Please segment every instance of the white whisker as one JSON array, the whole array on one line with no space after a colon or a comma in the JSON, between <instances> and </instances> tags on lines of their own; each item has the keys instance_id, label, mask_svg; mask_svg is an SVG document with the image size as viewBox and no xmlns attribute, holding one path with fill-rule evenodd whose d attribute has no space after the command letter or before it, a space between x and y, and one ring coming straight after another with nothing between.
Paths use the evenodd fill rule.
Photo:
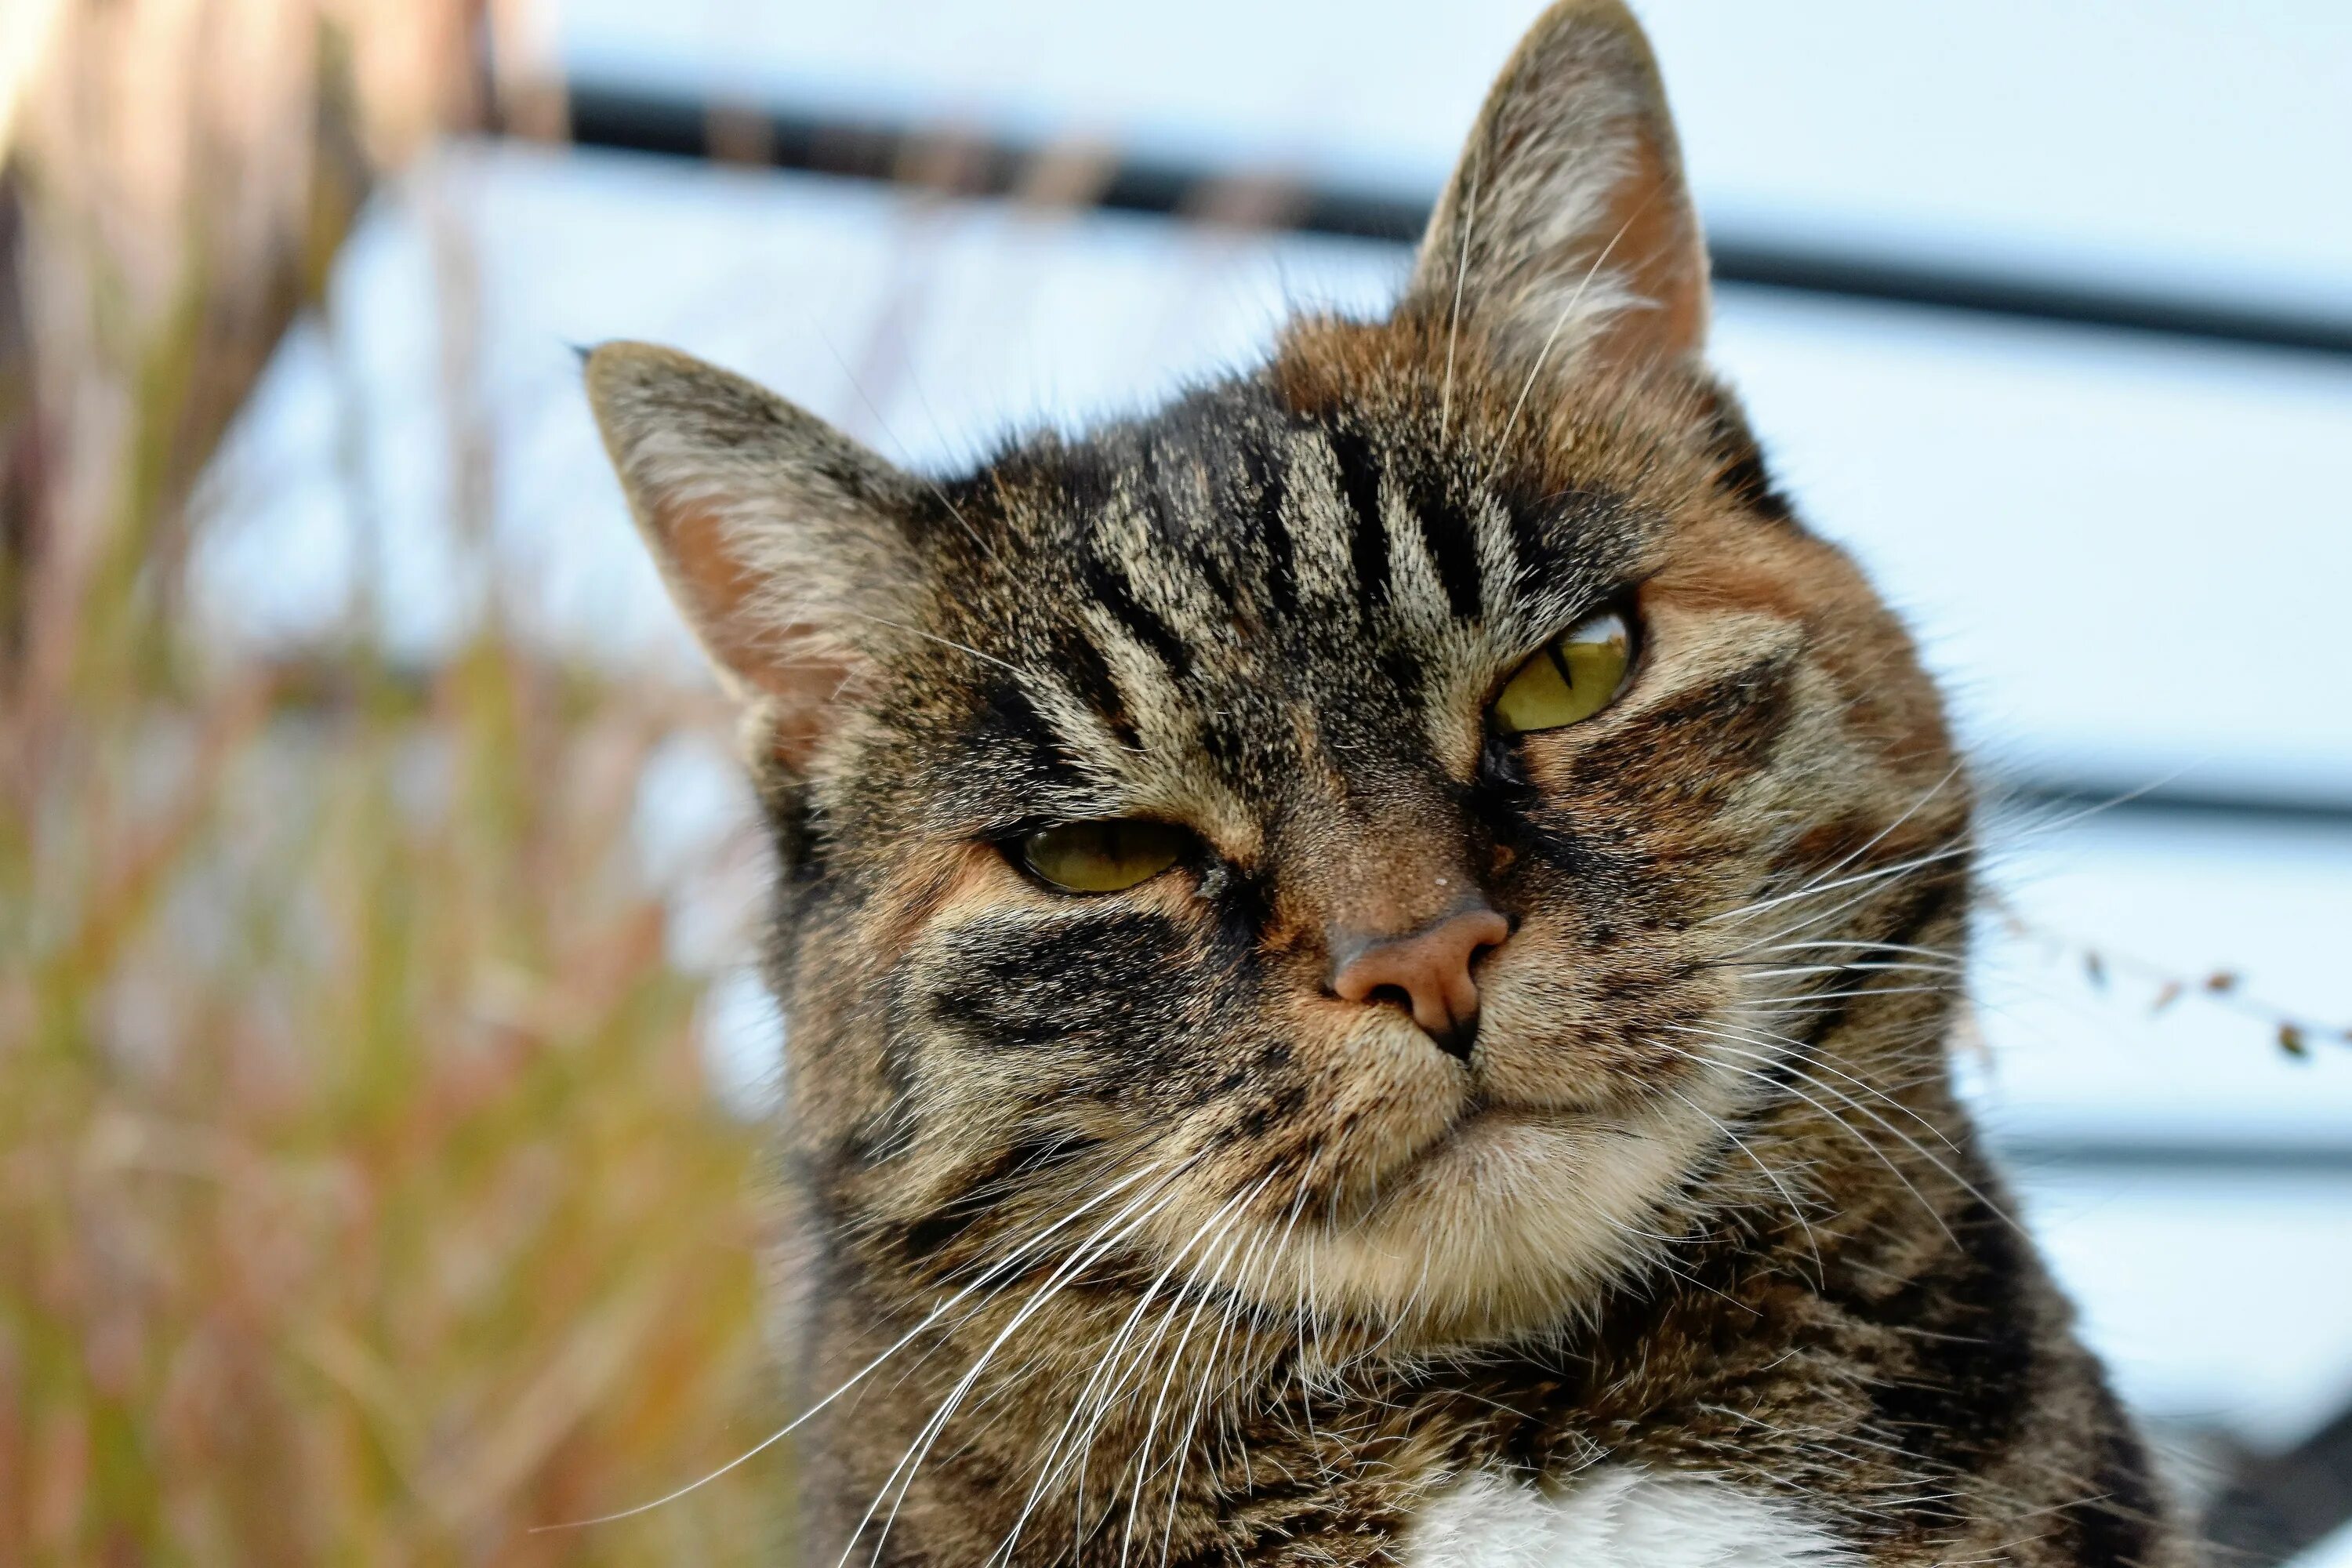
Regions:
<instances>
[{"instance_id":1,"label":"white whisker","mask_svg":"<svg viewBox=\"0 0 2352 1568\"><path fill-rule=\"evenodd\" d=\"M683 1498L726 1475L777 1444L857 1385L952 1309L1014 1264L1028 1247L1039 1244L1087 1211L1157 1169L1157 1163L1146 1166L1087 1201L1034 1237L998 1266L934 1309L908 1331L830 1393L781 1427L727 1463L659 1498L626 1510L592 1518L533 1527L532 1532L583 1528L632 1518Z\"/></svg>"},{"instance_id":2,"label":"white whisker","mask_svg":"<svg viewBox=\"0 0 2352 1568\"><path fill-rule=\"evenodd\" d=\"M1100 1258L1108 1253L1173 1200L1175 1181L1190 1168L1189 1161L1095 1230L1031 1297L962 1375L887 1477L879 1491L850 1535L840 1562L845 1563L865 1529L896 1485L898 1496L876 1542L872 1561L878 1562L883 1544L916 1473L945 1425L1000 1349L1032 1316Z\"/></svg>"},{"instance_id":3,"label":"white whisker","mask_svg":"<svg viewBox=\"0 0 2352 1568\"><path fill-rule=\"evenodd\" d=\"M1465 213L1448 324L1447 347L1441 405L1440 444L1444 444L1450 427L1450 408L1454 375L1455 355L1467 265L1478 194L1478 171L1471 171L1465 195Z\"/></svg>"}]
</instances>

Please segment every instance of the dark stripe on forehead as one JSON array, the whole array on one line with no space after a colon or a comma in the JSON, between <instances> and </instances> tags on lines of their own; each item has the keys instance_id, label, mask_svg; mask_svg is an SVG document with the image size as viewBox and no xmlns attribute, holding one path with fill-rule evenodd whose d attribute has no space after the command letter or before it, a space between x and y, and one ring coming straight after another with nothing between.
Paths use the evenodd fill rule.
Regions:
<instances>
[{"instance_id":1,"label":"dark stripe on forehead","mask_svg":"<svg viewBox=\"0 0 2352 1568\"><path fill-rule=\"evenodd\" d=\"M1099 716L1123 747L1139 750L1141 740L1108 664L1094 642L1082 632L1072 627L1054 637L1055 670L1082 705Z\"/></svg>"},{"instance_id":2,"label":"dark stripe on forehead","mask_svg":"<svg viewBox=\"0 0 2352 1568\"><path fill-rule=\"evenodd\" d=\"M1247 494L1244 503L1254 517L1266 552L1266 591L1272 607L1282 616L1295 613L1298 605L1293 543L1283 515L1287 489L1286 475L1281 460L1258 439L1246 439L1241 448L1241 460Z\"/></svg>"},{"instance_id":3,"label":"dark stripe on forehead","mask_svg":"<svg viewBox=\"0 0 2352 1568\"><path fill-rule=\"evenodd\" d=\"M1158 658L1175 678L1181 679L1190 673L1192 661L1189 651L1167 623L1137 598L1124 573L1092 548L1081 552L1079 569L1083 587L1133 638Z\"/></svg>"},{"instance_id":4,"label":"dark stripe on forehead","mask_svg":"<svg viewBox=\"0 0 2352 1568\"><path fill-rule=\"evenodd\" d=\"M1411 501L1453 614L1459 619L1475 620L1480 616L1482 580L1472 521L1467 509L1454 504L1441 481L1425 477L1411 487Z\"/></svg>"},{"instance_id":5,"label":"dark stripe on forehead","mask_svg":"<svg viewBox=\"0 0 2352 1568\"><path fill-rule=\"evenodd\" d=\"M1190 554L1191 564L1198 571L1214 603L1231 611L1239 604L1235 580L1222 542L1215 543L1200 539Z\"/></svg>"},{"instance_id":6,"label":"dark stripe on forehead","mask_svg":"<svg viewBox=\"0 0 2352 1568\"><path fill-rule=\"evenodd\" d=\"M1537 508L1524 501L1509 500L1504 505L1513 549L1513 556L1523 582L1542 583L1550 577L1558 561L1558 553L1538 520Z\"/></svg>"},{"instance_id":7,"label":"dark stripe on forehead","mask_svg":"<svg viewBox=\"0 0 2352 1568\"><path fill-rule=\"evenodd\" d=\"M1580 568L1584 574L1612 574L1622 570L1634 558L1639 542L1626 501L1610 489L1572 488L1542 494L1524 486L1501 496L1519 570L1527 580L1537 584L1553 581L1561 572ZM1603 581L1589 580L1586 586L1595 589L1612 585Z\"/></svg>"},{"instance_id":8,"label":"dark stripe on forehead","mask_svg":"<svg viewBox=\"0 0 2352 1568\"><path fill-rule=\"evenodd\" d=\"M985 732L1017 748L1020 761L1031 776L1024 782L1070 788L1082 782L1053 725L1014 678L1008 675L993 675L982 688L977 726Z\"/></svg>"},{"instance_id":9,"label":"dark stripe on forehead","mask_svg":"<svg viewBox=\"0 0 2352 1568\"><path fill-rule=\"evenodd\" d=\"M1136 458L1136 483L1132 489L1143 514L1149 537L1164 549L1173 541L1171 511L1159 460L1158 443L1147 435L1139 447Z\"/></svg>"},{"instance_id":10,"label":"dark stripe on forehead","mask_svg":"<svg viewBox=\"0 0 2352 1568\"><path fill-rule=\"evenodd\" d=\"M1200 717L1196 733L1199 745L1211 762L1228 777L1246 773L1255 751L1233 710L1213 707Z\"/></svg>"},{"instance_id":11,"label":"dark stripe on forehead","mask_svg":"<svg viewBox=\"0 0 2352 1568\"><path fill-rule=\"evenodd\" d=\"M1336 464L1343 498L1349 512L1349 554L1360 601L1368 610L1390 599L1391 587L1389 542L1379 504L1380 469L1364 436L1359 431L1342 426L1329 431L1327 438Z\"/></svg>"}]
</instances>

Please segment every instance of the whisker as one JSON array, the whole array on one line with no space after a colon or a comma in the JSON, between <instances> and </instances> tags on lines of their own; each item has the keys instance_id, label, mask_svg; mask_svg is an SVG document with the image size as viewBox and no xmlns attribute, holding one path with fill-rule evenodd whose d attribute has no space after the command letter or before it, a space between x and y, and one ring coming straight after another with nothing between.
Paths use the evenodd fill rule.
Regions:
<instances>
[{"instance_id":1,"label":"whisker","mask_svg":"<svg viewBox=\"0 0 2352 1568\"><path fill-rule=\"evenodd\" d=\"M1559 312L1543 342L1486 466L1490 476L1514 432L1518 417L1562 329L1574 316L1576 308L1619 244L1645 211L1652 198L1646 194L1599 253Z\"/></svg>"},{"instance_id":2,"label":"whisker","mask_svg":"<svg viewBox=\"0 0 2352 1568\"><path fill-rule=\"evenodd\" d=\"M1122 1566L1127 1561L1136 1521L1136 1508L1142 1500L1149 1472L1147 1467L1167 1397L1192 1337L1213 1297L1215 1281L1238 1239L1234 1224L1229 1223L1220 1234L1219 1242L1223 1250L1195 1294L1196 1300L1169 1362L1145 1426L1145 1435L1135 1461L1135 1480L1131 1489L1126 1531L1122 1538L1120 1559ZM1255 1199L1273 1179L1271 1172L1244 1195L1243 1205Z\"/></svg>"},{"instance_id":3,"label":"whisker","mask_svg":"<svg viewBox=\"0 0 2352 1568\"><path fill-rule=\"evenodd\" d=\"M2020 1236L2028 1235L2023 1226L1973 1183L1954 1169L1924 1145L1880 1115L1873 1109L1799 1067L1787 1057L1775 1059L1759 1053L1749 1052L1756 1059L1768 1062L1780 1069L1795 1075L1860 1112L1927 1162L1940 1173L1958 1186ZM1930 1125L1916 1112L1909 1112L1925 1126ZM1791 1045L1798 1045L1783 1037L1772 1037ZM1947 1146L1959 1151L1946 1139ZM1948 1226L1943 1226L1948 1236L1951 1235ZM1718 1042L1726 1037L1718 1034ZM1863 1080L1853 1079L1858 1085ZM1852 1077L1841 1072L1840 1076ZM1939 1227L1943 1224L1938 1216ZM1956 1245L1958 1237L1953 1237Z\"/></svg>"},{"instance_id":4,"label":"whisker","mask_svg":"<svg viewBox=\"0 0 2352 1568\"><path fill-rule=\"evenodd\" d=\"M1254 1289L1249 1283L1253 1266L1272 1233L1269 1229L1260 1228L1236 1272L1234 1291L1221 1301L1220 1323L1205 1358L1190 1422L1190 1429L1196 1434L1214 1384L1216 1364L1228 1337L1238 1325L1246 1309L1243 1303L1246 1297L1262 1294L1262 1287ZM1182 1466L1193 1445L1188 1444L1180 1453L1178 1472L1171 1485L1167 1518L1163 1525L1162 1568L1165 1563L1172 1535L1173 1514L1181 1482ZM1250 1472L1247 1447L1242 1450L1246 1479L1255 1486L1254 1472ZM1267 1274L1270 1280L1276 1255L1267 1253ZM1239 1335L1233 1336L1238 1352Z\"/></svg>"},{"instance_id":5,"label":"whisker","mask_svg":"<svg viewBox=\"0 0 2352 1568\"><path fill-rule=\"evenodd\" d=\"M1822 1278L1825 1272L1818 1240L1801 1205L1780 1177L1727 1122L1708 1112L1693 1100L1670 1085L1664 1085L1664 1089L1703 1119L1717 1128L1778 1190L1806 1238L1814 1267L1816 1279Z\"/></svg>"},{"instance_id":6,"label":"whisker","mask_svg":"<svg viewBox=\"0 0 2352 1568\"><path fill-rule=\"evenodd\" d=\"M1944 1220L1940 1212L1890 1157L1857 1128L1849 1123L1834 1110L1791 1084L1779 1084L1763 1073L1751 1071L1749 1075L1768 1086L1776 1087L1803 1100L1852 1136L1863 1147L1878 1159L1919 1204L1921 1207L1957 1247L1960 1240ZM1712 1031L1669 1025L1664 1026L1715 1039L1721 1045L1725 1038ZM1679 1052L1703 1064L1720 1066L1726 1064L1710 1064L1706 1057L1695 1052ZM1759 1060L1773 1061L1770 1058L1757 1057ZM1823 1088L1824 1092L1832 1092L1816 1082L1815 1087ZM1776 1067L1783 1064L1772 1062Z\"/></svg>"},{"instance_id":7,"label":"whisker","mask_svg":"<svg viewBox=\"0 0 2352 1568\"><path fill-rule=\"evenodd\" d=\"M1195 1163L1189 1160L1096 1230L1041 1286L965 1372L884 1480L883 1485L851 1534L839 1563L845 1563L858 1539L896 1486L898 1495L877 1539L872 1562L878 1562L891 1525L917 1471L945 1425L997 1352L1029 1319L1096 1261L1112 1250L1174 1199L1174 1183Z\"/></svg>"},{"instance_id":8,"label":"whisker","mask_svg":"<svg viewBox=\"0 0 2352 1568\"><path fill-rule=\"evenodd\" d=\"M1027 1521L1045 1495L1069 1466L1055 1463L1073 1430L1091 1407L1091 1396L1116 1375L1128 1338L1147 1312L1159 1289L1181 1264L1184 1255L1246 1194L1237 1194L1221 1206L1164 1265L1119 1328L1095 1370L1073 1403L1071 1413L1048 1448L1039 1474L1009 1534L989 1561L1011 1552Z\"/></svg>"},{"instance_id":9,"label":"whisker","mask_svg":"<svg viewBox=\"0 0 2352 1568\"><path fill-rule=\"evenodd\" d=\"M1807 884L1808 889L1817 886L1824 879L1834 876L1861 858L1897 831L1928 805L1963 772L1964 764L1956 762L1941 777L1899 815L1862 844L1818 872Z\"/></svg>"},{"instance_id":10,"label":"whisker","mask_svg":"<svg viewBox=\"0 0 2352 1568\"><path fill-rule=\"evenodd\" d=\"M1455 356L1469 249L1474 228L1480 178L1484 168L1472 169L1466 186L1464 219L1448 324L1447 347L1441 405L1440 443L1444 444L1450 427L1450 407L1454 376Z\"/></svg>"},{"instance_id":11,"label":"whisker","mask_svg":"<svg viewBox=\"0 0 2352 1568\"><path fill-rule=\"evenodd\" d=\"M1841 1092L1810 1075L1797 1063L1801 1059L1821 1071L1830 1073L1906 1117L1957 1153L1959 1149L1929 1120L1867 1079L1809 1054L1812 1048L1804 1042L1768 1029L1717 1032L1717 1038L1759 1047L1770 1044L1788 1047L1784 1054L1748 1053L1769 1064L1802 1076L1828 1092ZM1923 1075L1912 1082L1927 1082L1931 1075Z\"/></svg>"},{"instance_id":12,"label":"whisker","mask_svg":"<svg viewBox=\"0 0 2352 1568\"><path fill-rule=\"evenodd\" d=\"M1042 686L1045 683L1036 674L960 642L899 622L839 606L840 613L855 615L856 618L899 631L966 654L982 662L1005 670L1026 680Z\"/></svg>"},{"instance_id":13,"label":"whisker","mask_svg":"<svg viewBox=\"0 0 2352 1568\"><path fill-rule=\"evenodd\" d=\"M1781 978L1810 975L1870 973L1911 973L1947 976L1965 976L1965 967L1956 963L1933 965L1912 962L1861 962L1857 961L1808 965L1794 965L1773 968L1748 968L1749 977L1759 979Z\"/></svg>"},{"instance_id":14,"label":"whisker","mask_svg":"<svg viewBox=\"0 0 2352 1568\"><path fill-rule=\"evenodd\" d=\"M856 1386L966 1298L982 1288L992 1276L985 1275L942 1303L840 1385L795 1417L730 1461L664 1496L629 1509L593 1518L531 1527L531 1533L583 1528L633 1518L688 1495L736 1469L787 1436ZM1006 1259L1001 1267L1009 1268L1028 1247L1039 1243L1121 1190L1152 1173L1157 1163L1140 1169L1069 1213Z\"/></svg>"},{"instance_id":15,"label":"whisker","mask_svg":"<svg viewBox=\"0 0 2352 1568\"><path fill-rule=\"evenodd\" d=\"M1925 854L1852 874L1823 883L1815 883L1706 918L1698 923L1710 924L1746 918L1796 900L1822 896L1856 885L1871 889L1876 883L1971 853L1975 846L1965 839ZM1795 925L1763 941L1777 941L1816 923L1870 896L1867 890L1860 897L1848 899L1826 911L1806 918Z\"/></svg>"}]
</instances>

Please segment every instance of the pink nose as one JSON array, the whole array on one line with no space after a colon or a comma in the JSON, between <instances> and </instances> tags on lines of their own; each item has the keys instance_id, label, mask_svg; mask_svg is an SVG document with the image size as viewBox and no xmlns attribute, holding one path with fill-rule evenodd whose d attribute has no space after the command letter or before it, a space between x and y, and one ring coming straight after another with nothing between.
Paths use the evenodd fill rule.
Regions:
<instances>
[{"instance_id":1,"label":"pink nose","mask_svg":"<svg viewBox=\"0 0 2352 1568\"><path fill-rule=\"evenodd\" d=\"M1472 967L1481 952L1504 942L1511 933L1507 921L1497 912L1482 905L1449 915L1414 932L1394 937L1334 941L1336 965L1329 985L1334 994L1351 1002L1388 1001L1402 1007L1444 1050L1465 1059L1475 1041L1479 999Z\"/></svg>"}]
</instances>

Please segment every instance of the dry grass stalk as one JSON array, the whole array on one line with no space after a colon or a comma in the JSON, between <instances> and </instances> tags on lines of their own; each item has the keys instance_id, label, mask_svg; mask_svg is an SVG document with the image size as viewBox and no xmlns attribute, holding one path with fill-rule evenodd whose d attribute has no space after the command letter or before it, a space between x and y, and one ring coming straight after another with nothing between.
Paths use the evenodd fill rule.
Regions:
<instances>
[{"instance_id":1,"label":"dry grass stalk","mask_svg":"<svg viewBox=\"0 0 2352 1568\"><path fill-rule=\"evenodd\" d=\"M16 219L0 333L0 414L11 415L1 473L0 689L0 1561L12 1564L748 1563L772 1542L781 1458L622 1526L532 1534L530 1527L621 1508L734 1456L773 1420L757 1331L758 1135L713 1107L697 1043L699 980L671 961L666 892L641 874L628 828L648 756L668 733L709 717L674 692L574 670L490 623L442 669L396 679L358 642L312 650L310 683L195 646L175 615L190 489L225 421L320 275L372 169L469 108L448 89L467 7L434 1L121 0L65 6L45 73L23 109L9 180Z\"/></svg>"}]
</instances>

